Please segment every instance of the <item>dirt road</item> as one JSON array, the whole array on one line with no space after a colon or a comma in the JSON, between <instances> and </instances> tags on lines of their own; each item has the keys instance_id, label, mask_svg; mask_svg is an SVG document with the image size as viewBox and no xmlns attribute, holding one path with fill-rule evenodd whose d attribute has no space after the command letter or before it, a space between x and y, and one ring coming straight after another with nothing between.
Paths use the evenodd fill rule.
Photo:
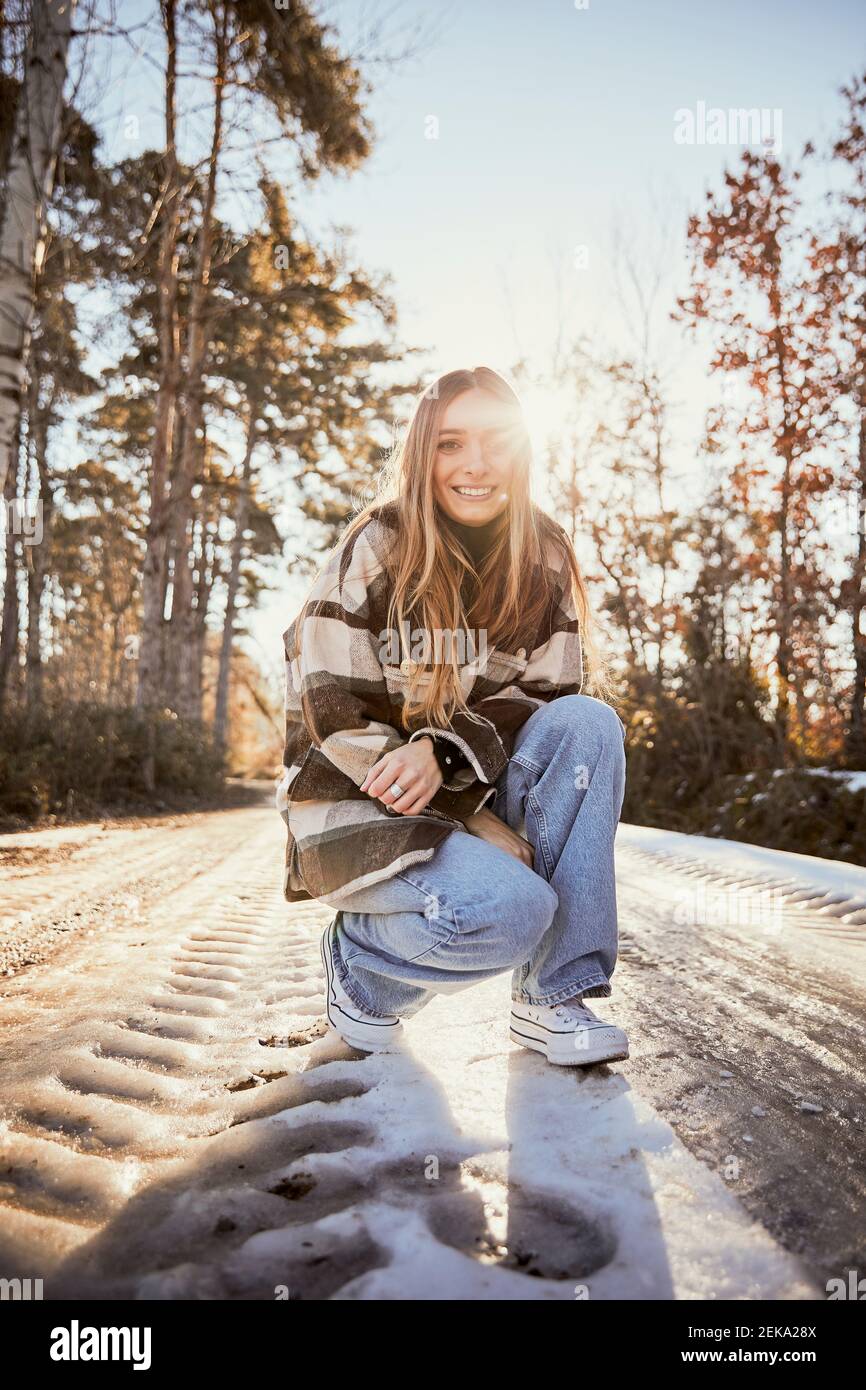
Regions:
<instances>
[{"instance_id":1,"label":"dirt road","mask_svg":"<svg viewBox=\"0 0 866 1390\"><path fill-rule=\"evenodd\" d=\"M596 1004L631 1033L632 1057L609 1068L555 1070L507 1041L507 979L435 1001L407 1025L407 1048L397 1055L363 1058L322 1032L318 934L331 912L315 903L287 907L280 894L282 825L269 803L103 830L97 826L0 839L0 1276L43 1277L48 1298L468 1298L683 1297L824 1298L826 1280L866 1266L864 935L862 908L803 887L804 868L779 855L777 873L713 863L707 844L622 826L617 850L622 950L612 998Z\"/></svg>"}]
</instances>

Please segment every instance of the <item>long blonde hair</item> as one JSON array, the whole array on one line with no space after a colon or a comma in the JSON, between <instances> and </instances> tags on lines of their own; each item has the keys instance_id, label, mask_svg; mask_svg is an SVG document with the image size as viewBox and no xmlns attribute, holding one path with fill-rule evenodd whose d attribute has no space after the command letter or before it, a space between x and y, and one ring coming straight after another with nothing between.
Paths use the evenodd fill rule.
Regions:
<instances>
[{"instance_id":1,"label":"long blonde hair","mask_svg":"<svg viewBox=\"0 0 866 1390\"><path fill-rule=\"evenodd\" d=\"M349 522L334 549L339 549L365 526L373 513L389 502L396 508L396 539L386 562L392 586L386 628L402 637L410 627L427 634L484 631L488 646L533 648L540 623L554 593L544 558L543 541L553 536L567 557L581 636L584 671L583 691L612 699L606 664L600 650L587 591L571 542L563 528L533 503L530 495L531 447L518 396L508 382L495 370L483 366L444 373L418 395L404 435L394 446L377 480L375 495ZM451 401L472 388L488 392L504 404L516 422L507 515L478 571L448 527L441 525L433 491L433 473L442 418ZM442 728L458 708L469 713L459 676L457 643L448 643L449 660L433 661L431 672L420 662L413 669L404 699L402 722L407 729L421 716L424 722ZM537 565L543 584L527 594L527 577ZM473 599L467 614L461 590L468 573ZM300 634L302 614L295 629Z\"/></svg>"}]
</instances>

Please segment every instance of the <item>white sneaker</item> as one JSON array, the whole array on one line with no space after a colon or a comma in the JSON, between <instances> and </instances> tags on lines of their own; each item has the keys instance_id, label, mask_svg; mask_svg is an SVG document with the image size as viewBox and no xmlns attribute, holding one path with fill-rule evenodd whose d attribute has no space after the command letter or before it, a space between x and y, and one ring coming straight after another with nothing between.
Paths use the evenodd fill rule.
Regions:
<instances>
[{"instance_id":1,"label":"white sneaker","mask_svg":"<svg viewBox=\"0 0 866 1390\"><path fill-rule=\"evenodd\" d=\"M511 1040L520 1045L543 1053L549 1062L560 1065L585 1065L629 1057L628 1037L622 1029L598 1019L582 999L550 1006L533 1005L512 1001L510 1031Z\"/></svg>"},{"instance_id":2,"label":"white sneaker","mask_svg":"<svg viewBox=\"0 0 866 1390\"><path fill-rule=\"evenodd\" d=\"M360 1050L371 1051L382 1050L404 1030L397 1016L374 1016L365 1012L347 995L338 978L333 962L333 945L336 928L336 917L324 930L321 940L321 953L325 978L325 998L326 1016L329 1024L347 1044Z\"/></svg>"}]
</instances>

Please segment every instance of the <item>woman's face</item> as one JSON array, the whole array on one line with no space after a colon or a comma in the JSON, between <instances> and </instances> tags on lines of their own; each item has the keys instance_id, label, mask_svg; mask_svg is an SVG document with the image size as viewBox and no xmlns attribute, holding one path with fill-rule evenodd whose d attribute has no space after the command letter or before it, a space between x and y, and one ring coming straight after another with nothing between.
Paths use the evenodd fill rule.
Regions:
<instances>
[{"instance_id":1,"label":"woman's face","mask_svg":"<svg viewBox=\"0 0 866 1390\"><path fill-rule=\"evenodd\" d=\"M433 474L433 492L436 500L448 516L457 521L470 525L483 525L501 513L508 504L515 452L521 435L520 412L489 392L474 388L464 392L448 404L441 418Z\"/></svg>"}]
</instances>

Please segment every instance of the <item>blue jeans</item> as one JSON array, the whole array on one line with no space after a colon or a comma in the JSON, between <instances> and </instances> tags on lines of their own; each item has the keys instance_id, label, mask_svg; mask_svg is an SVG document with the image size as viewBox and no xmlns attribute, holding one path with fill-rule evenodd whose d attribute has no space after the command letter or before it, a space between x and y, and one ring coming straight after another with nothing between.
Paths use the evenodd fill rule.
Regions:
<instances>
[{"instance_id":1,"label":"blue jeans","mask_svg":"<svg viewBox=\"0 0 866 1390\"><path fill-rule=\"evenodd\" d=\"M532 1004L554 1004L574 996L608 996L618 950L614 844L625 788L624 726L613 708L590 696L568 694L535 710L516 735L512 757L497 783L496 799L487 807L527 839L534 849L534 868L465 830L454 830L429 859L340 900L333 963L347 994L368 1014L411 1016L437 993L453 993L511 968L513 999Z\"/></svg>"}]
</instances>

